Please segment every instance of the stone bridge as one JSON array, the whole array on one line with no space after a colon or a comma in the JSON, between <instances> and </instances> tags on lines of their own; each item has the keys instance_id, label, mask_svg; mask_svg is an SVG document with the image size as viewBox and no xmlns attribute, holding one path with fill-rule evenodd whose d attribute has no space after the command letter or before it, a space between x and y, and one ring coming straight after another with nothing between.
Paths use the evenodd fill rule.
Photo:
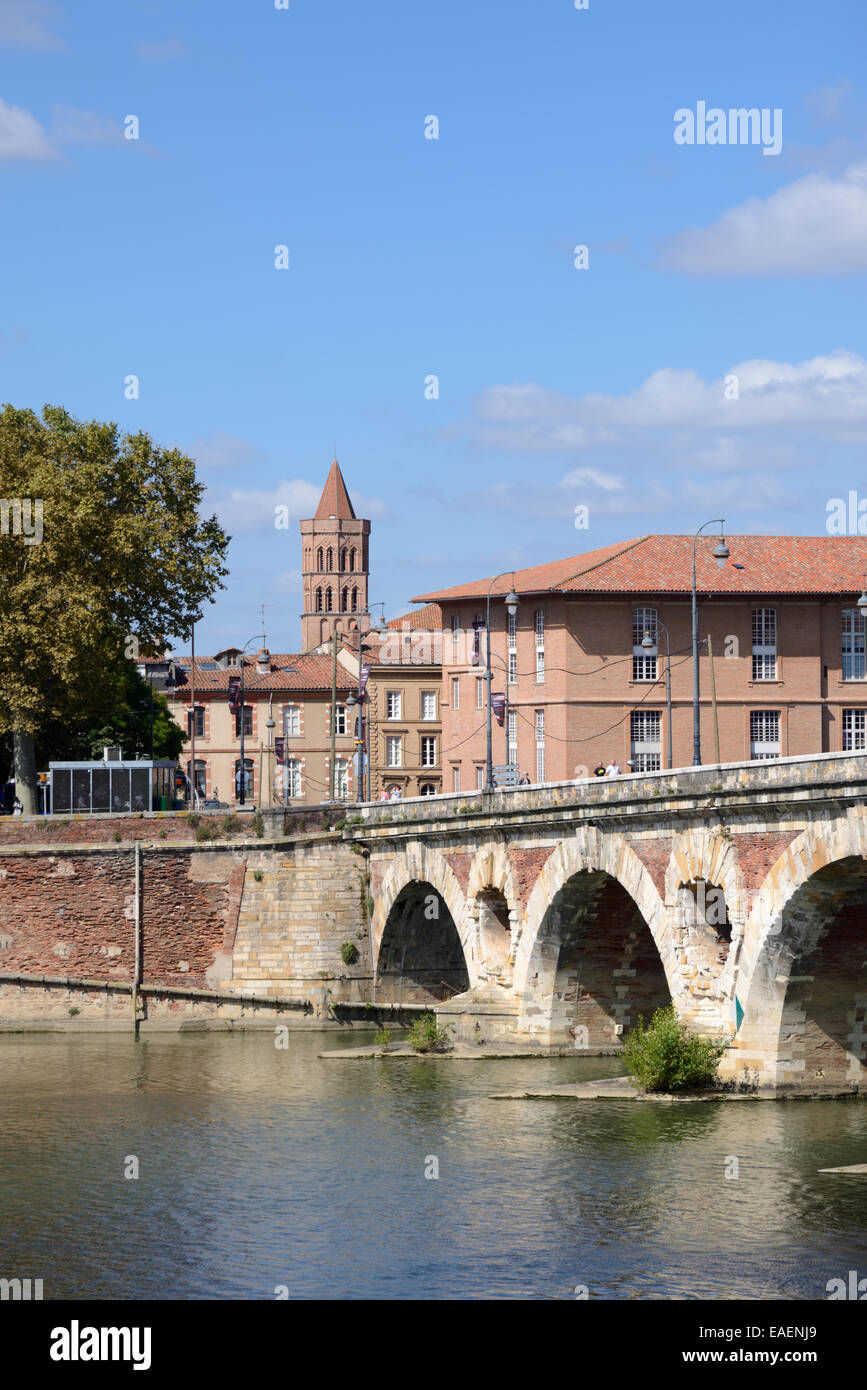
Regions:
<instances>
[{"instance_id":1,"label":"stone bridge","mask_svg":"<svg viewBox=\"0 0 867 1390\"><path fill-rule=\"evenodd\" d=\"M347 832L368 855L373 908L370 932L378 998L433 1003L441 1020L453 1023L460 1038L501 1039L595 1052L615 1051L628 1028L671 1000L691 1029L732 1039L720 1070L729 1077L777 1090L867 1091L867 761L857 753L711 767L685 771L367 806Z\"/></svg>"}]
</instances>

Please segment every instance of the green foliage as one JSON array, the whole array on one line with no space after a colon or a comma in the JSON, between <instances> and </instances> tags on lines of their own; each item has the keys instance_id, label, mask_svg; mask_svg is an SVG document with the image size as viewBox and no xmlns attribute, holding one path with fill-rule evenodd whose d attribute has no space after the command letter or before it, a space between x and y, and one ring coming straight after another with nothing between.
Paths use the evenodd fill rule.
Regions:
<instances>
[{"instance_id":1,"label":"green foliage","mask_svg":"<svg viewBox=\"0 0 867 1390\"><path fill-rule=\"evenodd\" d=\"M202 820L201 814L197 812L190 812L188 816L188 823L195 829L199 826Z\"/></svg>"},{"instance_id":2,"label":"green foliage","mask_svg":"<svg viewBox=\"0 0 867 1390\"><path fill-rule=\"evenodd\" d=\"M75 1007L71 1007L68 1011L70 1017L77 1016L80 1012L79 1008Z\"/></svg>"},{"instance_id":3,"label":"green foliage","mask_svg":"<svg viewBox=\"0 0 867 1390\"><path fill-rule=\"evenodd\" d=\"M65 722L78 734L104 726L116 733L113 698L101 709L105 676L125 687L130 663L164 649L168 638L186 636L205 603L222 585L228 539L215 517L203 519L199 514L205 486L196 480L195 462L178 450L160 448L144 433L123 435L116 424L77 420L61 407L46 406L41 414L7 405L0 410L0 498L42 499L43 517L40 543L26 545L24 535L5 538L0 552L0 734L41 735Z\"/></svg>"},{"instance_id":4,"label":"green foliage","mask_svg":"<svg viewBox=\"0 0 867 1390\"><path fill-rule=\"evenodd\" d=\"M254 834L259 838L264 837L265 825L264 818L258 809L253 815L251 823Z\"/></svg>"},{"instance_id":5,"label":"green foliage","mask_svg":"<svg viewBox=\"0 0 867 1390\"><path fill-rule=\"evenodd\" d=\"M630 1031L624 1042L623 1057L627 1070L637 1084L646 1090L673 1092L706 1088L715 1083L719 1060L726 1048L726 1043L694 1035L678 1018L672 1004L655 1012L649 1025L645 1027L643 1017L639 1018L637 1027Z\"/></svg>"},{"instance_id":6,"label":"green foliage","mask_svg":"<svg viewBox=\"0 0 867 1390\"><path fill-rule=\"evenodd\" d=\"M375 1032L374 1041L377 1046L386 1047L392 1042L393 1038L392 1032L387 1026L382 1026Z\"/></svg>"},{"instance_id":7,"label":"green foliage","mask_svg":"<svg viewBox=\"0 0 867 1390\"><path fill-rule=\"evenodd\" d=\"M117 843L120 843L122 839L122 835L119 831L115 830L112 836L112 840Z\"/></svg>"},{"instance_id":8,"label":"green foliage","mask_svg":"<svg viewBox=\"0 0 867 1390\"><path fill-rule=\"evenodd\" d=\"M358 948L351 942L344 942L341 946L341 955L343 960L346 965L350 966L356 963L359 958Z\"/></svg>"},{"instance_id":9,"label":"green foliage","mask_svg":"<svg viewBox=\"0 0 867 1390\"><path fill-rule=\"evenodd\" d=\"M419 1053L438 1052L443 1052L447 1050L449 1045L449 1028L439 1028L434 1013L426 1013L412 1022L409 1034L409 1042L413 1049Z\"/></svg>"},{"instance_id":10,"label":"green foliage","mask_svg":"<svg viewBox=\"0 0 867 1390\"><path fill-rule=\"evenodd\" d=\"M264 875L263 871L261 869L257 869L253 871L253 877L255 882L259 883L263 881Z\"/></svg>"}]
</instances>

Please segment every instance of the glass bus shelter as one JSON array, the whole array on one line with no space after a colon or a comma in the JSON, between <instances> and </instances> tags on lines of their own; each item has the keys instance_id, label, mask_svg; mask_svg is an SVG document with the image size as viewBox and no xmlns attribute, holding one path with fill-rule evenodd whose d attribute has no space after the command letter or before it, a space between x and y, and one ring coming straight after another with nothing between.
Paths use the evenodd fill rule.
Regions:
<instances>
[{"instance_id":1,"label":"glass bus shelter","mask_svg":"<svg viewBox=\"0 0 867 1390\"><path fill-rule=\"evenodd\" d=\"M49 762L50 814L72 814L115 813L171 809L174 801L177 761L105 761L99 762Z\"/></svg>"}]
</instances>

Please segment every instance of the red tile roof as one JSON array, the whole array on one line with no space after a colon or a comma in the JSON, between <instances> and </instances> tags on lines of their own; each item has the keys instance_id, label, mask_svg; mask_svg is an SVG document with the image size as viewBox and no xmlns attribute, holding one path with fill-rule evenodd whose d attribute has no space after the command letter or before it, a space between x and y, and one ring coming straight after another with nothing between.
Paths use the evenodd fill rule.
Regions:
<instances>
[{"instance_id":1,"label":"red tile roof","mask_svg":"<svg viewBox=\"0 0 867 1390\"><path fill-rule=\"evenodd\" d=\"M421 630L440 631L442 627L442 610L438 604L431 603L422 608L414 610L390 621L386 625L389 629L414 631Z\"/></svg>"},{"instance_id":2,"label":"red tile roof","mask_svg":"<svg viewBox=\"0 0 867 1390\"><path fill-rule=\"evenodd\" d=\"M867 537L726 535L730 556L720 569L712 556L719 533L705 532L697 541L697 587L702 593L844 594L861 593L867 568ZM646 535L571 557L522 570L498 579L491 588L492 596L506 595L513 581L517 592L608 593L690 593L693 537L688 535ZM485 597L492 581L485 579L416 597L413 602L443 601Z\"/></svg>"},{"instance_id":3,"label":"red tile roof","mask_svg":"<svg viewBox=\"0 0 867 1390\"><path fill-rule=\"evenodd\" d=\"M355 513L340 469L335 457L331 467L315 515L315 519L327 519L332 517L343 519L355 519Z\"/></svg>"},{"instance_id":4,"label":"red tile roof","mask_svg":"<svg viewBox=\"0 0 867 1390\"><path fill-rule=\"evenodd\" d=\"M255 657L248 656L245 660L244 675L245 692L331 691L332 681L332 656L317 654L278 654L270 653L271 672L260 675ZM210 692L228 691L229 678L240 673L240 667L216 668L203 667L200 663L213 659L205 657L197 657L193 681L196 695ZM356 683L348 672L338 662L337 673L337 688L341 691L352 689ZM189 682L191 675L191 661L189 657L180 657L175 660L183 669ZM189 689L189 684L173 693L181 699L188 698Z\"/></svg>"}]
</instances>

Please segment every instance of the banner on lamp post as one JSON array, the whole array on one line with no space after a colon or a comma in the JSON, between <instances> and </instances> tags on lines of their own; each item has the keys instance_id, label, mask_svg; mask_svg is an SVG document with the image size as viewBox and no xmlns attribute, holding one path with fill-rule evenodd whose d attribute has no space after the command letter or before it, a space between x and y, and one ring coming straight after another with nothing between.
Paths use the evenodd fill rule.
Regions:
<instances>
[{"instance_id":1,"label":"banner on lamp post","mask_svg":"<svg viewBox=\"0 0 867 1390\"><path fill-rule=\"evenodd\" d=\"M491 697L491 702L492 712L497 722L498 726L502 727L504 723L506 698L504 693L494 693Z\"/></svg>"}]
</instances>

